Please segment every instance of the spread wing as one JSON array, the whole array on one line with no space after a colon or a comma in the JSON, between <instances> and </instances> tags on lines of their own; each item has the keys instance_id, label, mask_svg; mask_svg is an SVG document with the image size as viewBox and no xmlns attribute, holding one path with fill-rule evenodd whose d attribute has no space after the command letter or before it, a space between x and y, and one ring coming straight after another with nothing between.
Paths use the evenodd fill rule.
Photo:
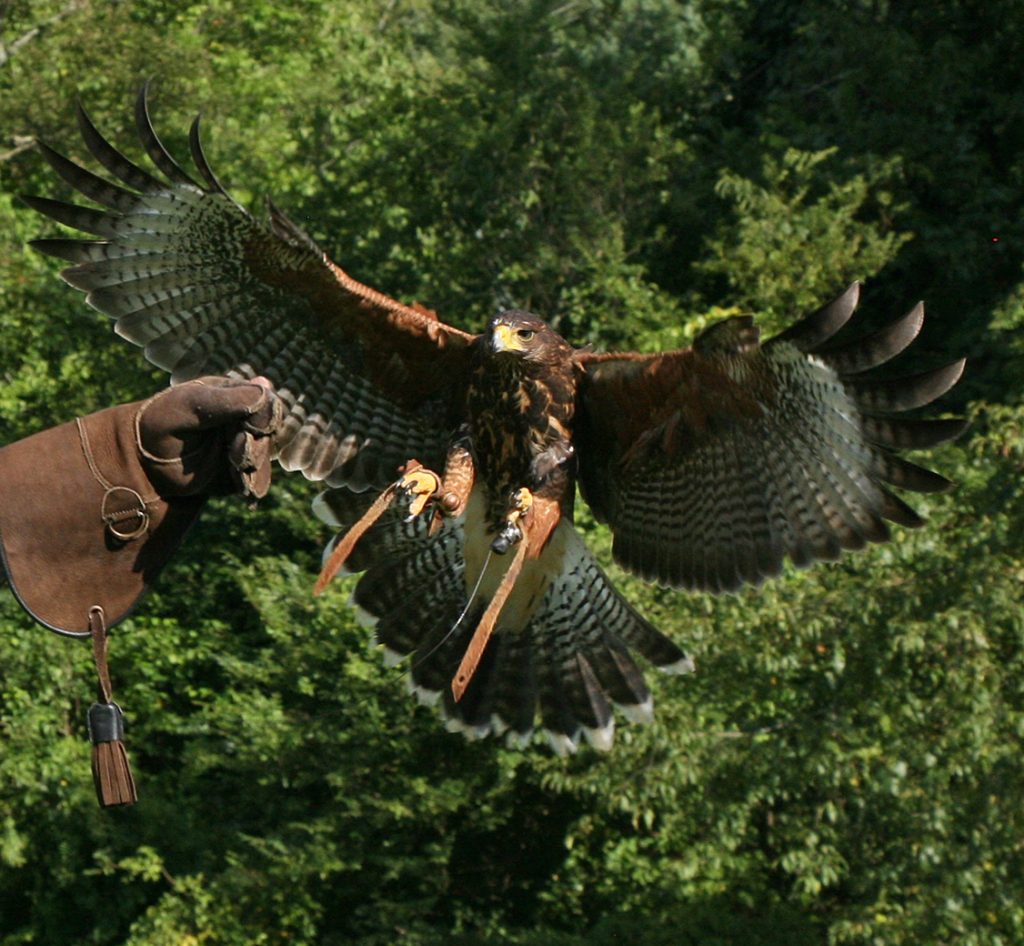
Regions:
<instances>
[{"instance_id":1,"label":"spread wing","mask_svg":"<svg viewBox=\"0 0 1024 946\"><path fill-rule=\"evenodd\" d=\"M202 182L194 180L168 153L152 128L144 87L136 104L136 122L142 142L160 176L129 161L103 138L80 107L80 130L91 153L118 183L93 174L40 143L43 155L63 179L102 210L40 198L24 198L34 209L70 227L95 235L97 240L46 239L32 242L36 249L76 264L61 273L68 283L86 292L89 304L116 320L116 332L144 349L147 359L172 373L173 383L208 374L269 377L289 410L276 447L283 468L302 471L308 478L359 487L391 481L397 466L413 456L430 465L441 462L453 412L459 409L468 371L468 347L473 337L440 322L434 312L404 305L356 281L332 263L307 235L272 206L269 225L257 220L227 195L210 169L200 143L198 118L190 131L192 157Z\"/></svg>"},{"instance_id":2,"label":"spread wing","mask_svg":"<svg viewBox=\"0 0 1024 946\"><path fill-rule=\"evenodd\" d=\"M586 372L580 397L576 439L581 489L598 518L611 524L617 561L644 577L670 585L715 591L732 590L779 573L785 556L800 566L889 538L886 520L914 528L923 520L885 485L918 492L942 491L951 485L945 478L896 456L896 450L930 447L960 434L964 421L905 419L898 414L928 404L952 387L962 374L963 361L916 376L884 381L865 373L900 353L917 336L923 321L923 306L871 336L843 345L828 344L858 306L859 287L856 283L839 298L761 346L750 317L727 319L704 332L690 349L655 356L578 354Z\"/></svg>"}]
</instances>

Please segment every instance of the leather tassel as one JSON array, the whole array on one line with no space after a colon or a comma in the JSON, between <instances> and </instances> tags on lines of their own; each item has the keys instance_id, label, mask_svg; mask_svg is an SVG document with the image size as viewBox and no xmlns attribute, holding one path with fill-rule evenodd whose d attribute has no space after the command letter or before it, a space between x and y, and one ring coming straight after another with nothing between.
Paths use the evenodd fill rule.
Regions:
<instances>
[{"instance_id":1,"label":"leather tassel","mask_svg":"<svg viewBox=\"0 0 1024 946\"><path fill-rule=\"evenodd\" d=\"M137 793L126 750L123 742L124 718L120 707L115 703L93 703L88 714L89 735L92 746L92 772L98 800L102 807L134 804L137 800Z\"/></svg>"},{"instance_id":2,"label":"leather tassel","mask_svg":"<svg viewBox=\"0 0 1024 946\"><path fill-rule=\"evenodd\" d=\"M102 607L95 606L90 609L89 620L95 662L99 679L101 702L93 703L88 712L88 728L92 751L92 771L98 802L103 807L134 804L137 800L137 792L124 743L124 715L119 705L113 701L107 661L107 634Z\"/></svg>"}]
</instances>

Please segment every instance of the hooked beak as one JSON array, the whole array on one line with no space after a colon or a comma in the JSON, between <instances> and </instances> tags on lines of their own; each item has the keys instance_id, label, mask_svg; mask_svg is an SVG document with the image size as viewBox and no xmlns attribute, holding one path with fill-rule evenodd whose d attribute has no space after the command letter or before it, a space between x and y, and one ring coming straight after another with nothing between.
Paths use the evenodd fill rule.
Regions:
<instances>
[{"instance_id":1,"label":"hooked beak","mask_svg":"<svg viewBox=\"0 0 1024 946\"><path fill-rule=\"evenodd\" d=\"M492 345L493 351L497 353L514 352L520 352L525 350L524 346L513 330L507 325L503 324L499 324L494 327L492 334Z\"/></svg>"}]
</instances>

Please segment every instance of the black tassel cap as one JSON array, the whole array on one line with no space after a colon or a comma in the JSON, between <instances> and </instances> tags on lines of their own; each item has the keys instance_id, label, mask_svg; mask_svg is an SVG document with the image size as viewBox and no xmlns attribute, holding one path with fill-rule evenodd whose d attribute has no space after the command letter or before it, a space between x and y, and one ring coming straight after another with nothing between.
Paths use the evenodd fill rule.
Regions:
<instances>
[{"instance_id":1,"label":"black tassel cap","mask_svg":"<svg viewBox=\"0 0 1024 946\"><path fill-rule=\"evenodd\" d=\"M120 706L114 702L107 664L107 634L102 607L93 607L90 611L90 628L95 662L100 685L101 702L93 703L88 712L88 728L92 751L92 770L98 801L102 807L134 804L137 800L136 788L124 742L124 717Z\"/></svg>"}]
</instances>

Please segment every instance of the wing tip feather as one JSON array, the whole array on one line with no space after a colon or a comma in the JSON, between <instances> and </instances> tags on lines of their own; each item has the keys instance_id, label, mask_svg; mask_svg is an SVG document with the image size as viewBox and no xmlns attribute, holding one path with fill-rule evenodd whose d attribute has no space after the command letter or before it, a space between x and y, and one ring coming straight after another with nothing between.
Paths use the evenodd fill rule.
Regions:
<instances>
[{"instance_id":1,"label":"wing tip feather","mask_svg":"<svg viewBox=\"0 0 1024 946\"><path fill-rule=\"evenodd\" d=\"M859 281L853 281L841 294L791 326L770 340L767 345L785 341L794 345L803 352L813 352L831 338L845 326L859 305L863 284Z\"/></svg>"},{"instance_id":2,"label":"wing tip feather","mask_svg":"<svg viewBox=\"0 0 1024 946\"><path fill-rule=\"evenodd\" d=\"M680 675L694 673L696 669L695 663L692 658L684 654L680 659L668 664L659 665L657 669L665 674L674 675Z\"/></svg>"},{"instance_id":3,"label":"wing tip feather","mask_svg":"<svg viewBox=\"0 0 1024 946\"><path fill-rule=\"evenodd\" d=\"M135 119L137 133L145 149L156 166L170 181L181 185L194 187L201 191L202 187L182 168L169 152L157 133L152 121L149 106L149 93L153 80L151 75L143 83L135 102Z\"/></svg>"},{"instance_id":4,"label":"wing tip feather","mask_svg":"<svg viewBox=\"0 0 1024 946\"><path fill-rule=\"evenodd\" d=\"M648 698L641 703L629 704L616 704L624 716L630 723L640 725L647 725L653 722L654 716L654 705L653 696L648 696Z\"/></svg>"}]
</instances>

